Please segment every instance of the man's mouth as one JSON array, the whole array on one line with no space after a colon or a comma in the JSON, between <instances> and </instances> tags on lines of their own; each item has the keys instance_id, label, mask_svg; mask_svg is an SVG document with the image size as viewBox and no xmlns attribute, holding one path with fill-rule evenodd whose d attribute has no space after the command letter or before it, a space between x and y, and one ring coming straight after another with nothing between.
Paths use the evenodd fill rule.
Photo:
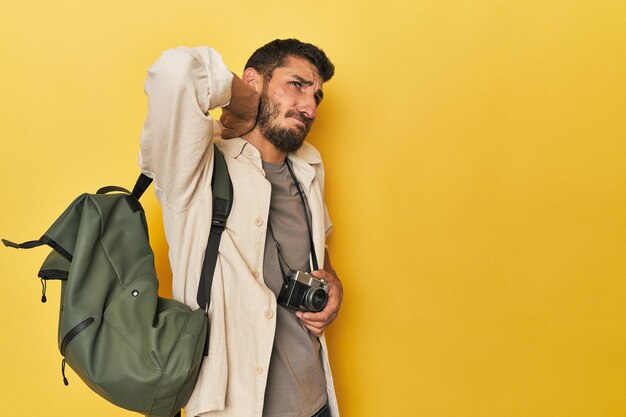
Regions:
<instances>
[{"instance_id":1,"label":"man's mouth","mask_svg":"<svg viewBox=\"0 0 626 417\"><path fill-rule=\"evenodd\" d=\"M298 122L304 127L306 127L306 125L305 121L300 118L296 117L291 117L294 119Z\"/></svg>"},{"instance_id":2,"label":"man's mouth","mask_svg":"<svg viewBox=\"0 0 626 417\"><path fill-rule=\"evenodd\" d=\"M308 131L312 122L312 119L309 119L296 112L291 112L286 116L294 119L300 123L302 127L305 131Z\"/></svg>"}]
</instances>

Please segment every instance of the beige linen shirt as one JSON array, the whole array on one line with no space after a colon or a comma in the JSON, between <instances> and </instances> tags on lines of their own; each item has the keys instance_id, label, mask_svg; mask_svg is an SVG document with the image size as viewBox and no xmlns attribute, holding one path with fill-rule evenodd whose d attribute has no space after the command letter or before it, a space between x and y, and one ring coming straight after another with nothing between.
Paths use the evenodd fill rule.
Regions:
<instances>
[{"instance_id":1,"label":"beige linen shirt","mask_svg":"<svg viewBox=\"0 0 626 417\"><path fill-rule=\"evenodd\" d=\"M276 298L265 284L262 271L271 192L271 185L265 178L259 151L242 138L214 141L225 156L234 189L233 207L222 236L213 282L209 312L210 327L209 356L204 358L197 383L185 410L187 416L228 417L253 417L262 415L264 395L276 323ZM154 179L154 187L162 208L165 233L169 246L169 257L173 275L173 297L197 309L196 297L203 259L209 233L212 208L211 183L213 167L213 121L208 111L229 103L232 76L219 55L209 47L188 48L182 47L166 51L149 70L145 90L148 97L148 111L142 134L139 164L143 173ZM323 202L324 169L319 153L306 142L299 151L289 155L296 175L302 183L310 204L314 245L322 266L325 238L332 227ZM320 340L330 408L334 417L339 416L324 336Z\"/></svg>"}]
</instances>

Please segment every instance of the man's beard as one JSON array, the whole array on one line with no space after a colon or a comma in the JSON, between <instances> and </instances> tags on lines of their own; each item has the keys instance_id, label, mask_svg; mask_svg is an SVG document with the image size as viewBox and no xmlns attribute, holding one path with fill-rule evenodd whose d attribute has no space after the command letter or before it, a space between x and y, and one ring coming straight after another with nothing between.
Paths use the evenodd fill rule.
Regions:
<instances>
[{"instance_id":1,"label":"man's beard","mask_svg":"<svg viewBox=\"0 0 626 417\"><path fill-rule=\"evenodd\" d=\"M271 100L264 90L260 97L259 112L257 120L257 124L264 137L278 149L288 153L297 151L302 145L311 127L313 120L304 116L295 110L286 111L285 118L293 117L303 122L305 126L301 126L294 128L288 128L282 127L276 122L280 114L280 106L277 100Z\"/></svg>"}]
</instances>

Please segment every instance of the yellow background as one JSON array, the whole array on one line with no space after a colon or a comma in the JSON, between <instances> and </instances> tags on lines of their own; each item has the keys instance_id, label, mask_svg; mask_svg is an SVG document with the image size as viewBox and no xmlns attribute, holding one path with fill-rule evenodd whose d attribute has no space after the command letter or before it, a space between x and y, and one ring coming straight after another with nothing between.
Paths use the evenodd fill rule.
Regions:
<instances>
[{"instance_id":1,"label":"yellow background","mask_svg":"<svg viewBox=\"0 0 626 417\"><path fill-rule=\"evenodd\" d=\"M324 155L327 171L327 202L336 227L330 242L332 258L346 289L340 319L327 331L342 416L510 417L625 416L626 404L626 3L622 0L521 1L453 0L328 1L306 2L179 1L4 1L0 5L0 237L21 241L38 238L76 195L110 184L132 186L137 172L138 141L147 104L142 87L147 68L162 50L179 45L213 45L238 74L253 49L277 37L297 37L323 47L337 66L336 77L324 87L326 96L310 139ZM36 271L48 250L15 251L0 248L1 289L0 294L0 415L107 417L134 415L113 407L87 389L71 370L69 388L62 385L56 333L59 285L49 284L48 303L42 306ZM166 287L169 272L158 206L150 190L145 201L160 275Z\"/></svg>"}]
</instances>

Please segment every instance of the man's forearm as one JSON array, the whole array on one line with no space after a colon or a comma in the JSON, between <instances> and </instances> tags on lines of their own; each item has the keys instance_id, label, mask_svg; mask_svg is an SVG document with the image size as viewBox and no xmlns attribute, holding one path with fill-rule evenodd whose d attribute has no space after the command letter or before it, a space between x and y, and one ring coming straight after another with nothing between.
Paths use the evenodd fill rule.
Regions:
<instances>
[{"instance_id":1,"label":"man's forearm","mask_svg":"<svg viewBox=\"0 0 626 417\"><path fill-rule=\"evenodd\" d=\"M166 194L169 203L175 206L186 206L191 195L189 188L196 188L201 166L205 163L206 153L199 150L210 145L206 138L212 137L213 123L207 112L212 108L226 104L230 98L232 75L217 52L208 47L182 48L167 50L150 68L144 90L148 96L148 111L141 138L140 169L154 178L156 186Z\"/></svg>"}]
</instances>

